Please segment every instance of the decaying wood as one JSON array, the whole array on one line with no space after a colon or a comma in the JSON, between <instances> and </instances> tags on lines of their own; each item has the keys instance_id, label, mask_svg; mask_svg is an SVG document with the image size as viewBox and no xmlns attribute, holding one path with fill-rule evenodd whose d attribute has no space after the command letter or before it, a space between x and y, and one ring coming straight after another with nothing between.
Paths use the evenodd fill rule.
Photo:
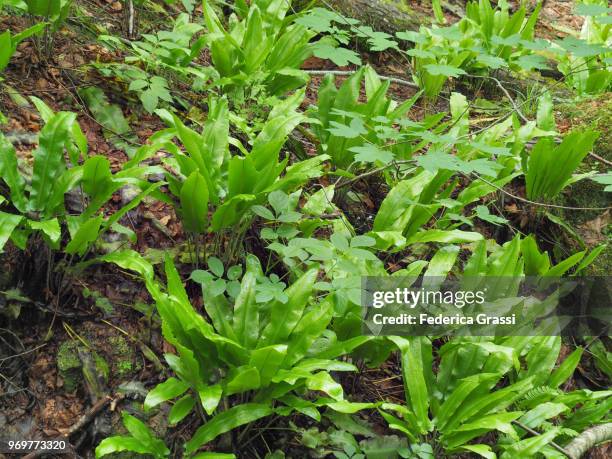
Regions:
<instances>
[{"instance_id":1,"label":"decaying wood","mask_svg":"<svg viewBox=\"0 0 612 459\"><path fill-rule=\"evenodd\" d=\"M408 5L407 0L316 0L315 6L331 9L340 13L345 16L357 19L370 26L375 30L382 31L393 34L399 31L414 30L418 29L420 22L418 16ZM293 3L297 9L304 7L311 3L309 0L301 0Z\"/></svg>"}]
</instances>

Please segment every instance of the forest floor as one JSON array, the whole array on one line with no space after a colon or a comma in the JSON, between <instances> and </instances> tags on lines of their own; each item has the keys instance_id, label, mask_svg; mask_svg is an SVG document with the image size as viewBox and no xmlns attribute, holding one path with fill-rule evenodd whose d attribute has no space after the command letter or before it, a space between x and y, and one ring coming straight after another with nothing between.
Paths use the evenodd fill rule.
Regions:
<instances>
[{"instance_id":1,"label":"forest floor","mask_svg":"<svg viewBox=\"0 0 612 459\"><path fill-rule=\"evenodd\" d=\"M0 277L2 286L12 281L12 288L31 300L12 302L14 315L9 328L0 328L0 430L19 437L55 439L69 432L72 443L81 454L89 454L100 439L120 430L120 410L136 411L148 388L164 380L164 368L156 358L168 350L152 313L151 299L139 279L111 265L89 267L86 272L69 274L59 298L44 290L44 280L37 278L36 255L28 258L7 248ZM29 160L43 122L28 97L39 97L55 110L75 111L91 151L108 157L115 171L128 159L124 145L144 145L152 134L164 127L157 117L144 112L139 102L127 93L121 83L100 75L88 63L122 61L123 56L98 45L92 23L103 26L109 34L123 35L124 7L119 1L76 0L81 13L58 31L47 59L29 41L21 45L5 73L0 104L9 121L0 128L6 135L16 139L19 156ZM129 225L138 237L134 249L160 261L165 251L175 250L180 258L185 239L180 222L170 205L147 199L129 214ZM611 161L612 101L605 97L587 102L554 108L560 130L568 130L574 125L590 124L603 131L594 153ZM363 400L380 399L403 401L404 393L399 376L399 363L394 357L379 368L343 379L342 385ZM534 222L530 209L522 201L507 199L504 206L518 228L535 228L541 238L556 250L569 252L575 244L565 228L546 222ZM110 134L91 113L80 92L87 87L100 87L111 103L119 106L131 129L121 136ZM581 26L580 18L571 15L570 1L550 0L543 9L537 33L547 37L562 37ZM607 240L611 216L609 211L572 214L559 212L589 248ZM580 183L563 196L567 205L609 205L609 197ZM367 218L385 193L370 182L356 185L363 201L361 208L353 211L354 219ZM369 59L380 74L403 78L401 58L391 53L379 53ZM593 367L581 367L569 386L603 388L607 383ZM165 23L164 15L142 8L138 27L143 31ZM301 449L288 432L275 438L259 439L284 448ZM148 421L158 435L169 437L163 410ZM0 17L0 29L22 30L27 25L23 19ZM170 432L175 441L189 439L197 425L193 422ZM592 272L610 274L612 256L608 248ZM411 96L416 90L393 83L391 92L401 101ZM314 58L306 62L305 68L322 70L336 68L329 62ZM592 459L612 457L612 446L603 446L589 452ZM305 104L314 103L320 78L313 77ZM468 88L473 98L491 94L491 87ZM176 88L188 100L197 100L198 95L189 93L188 88ZM129 199L117 192L112 199L117 207ZM312 151L314 146L302 137L297 137L306 151ZM421 106L416 112L428 113L436 107ZM82 368L87 368L92 377L82 378ZM448 21L458 20L453 13L446 11ZM442 96L439 101L445 110L448 102ZM102 403L111 409L95 410ZM420 6L424 14L431 14L427 7ZM518 195L524 195L524 189L516 188ZM387 428L380 422L381 433ZM598 160L588 159L590 166ZM81 426L81 421L94 420Z\"/></svg>"}]
</instances>

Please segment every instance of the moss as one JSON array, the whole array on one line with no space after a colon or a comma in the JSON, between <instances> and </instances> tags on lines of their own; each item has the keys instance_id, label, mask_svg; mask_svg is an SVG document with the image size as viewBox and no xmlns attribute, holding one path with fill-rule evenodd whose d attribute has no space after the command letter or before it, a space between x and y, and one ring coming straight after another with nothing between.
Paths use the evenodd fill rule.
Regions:
<instances>
[{"instance_id":1,"label":"moss","mask_svg":"<svg viewBox=\"0 0 612 459\"><path fill-rule=\"evenodd\" d=\"M612 124L612 101L608 95L604 94L594 98L561 105L555 109L559 117L558 125L570 124L569 129L583 128L587 126L601 133L594 147L594 153L608 160L612 160L612 132L610 128ZM563 194L558 203L563 205L575 207L607 207L610 203L610 193L603 191L604 186L588 179L584 179L570 186ZM589 249L608 241L608 245L604 250L587 269L587 275L608 275L612 269L612 244L609 245L612 228L608 225L600 230L599 241L586 241ZM582 238L588 239L585 229L588 223L602 217L603 211L598 210L590 211L583 211L562 210L555 213L568 223ZM594 169L604 173L608 167L594 158L587 157L576 173L584 173ZM567 247L572 253L583 249L579 243L568 238Z\"/></svg>"},{"instance_id":2,"label":"moss","mask_svg":"<svg viewBox=\"0 0 612 459\"><path fill-rule=\"evenodd\" d=\"M133 349L123 336L114 336L108 339L113 353L112 365L113 369L113 373L117 378L121 379L140 369L141 367L140 363L136 361L136 355Z\"/></svg>"},{"instance_id":3,"label":"moss","mask_svg":"<svg viewBox=\"0 0 612 459\"><path fill-rule=\"evenodd\" d=\"M60 345L57 355L57 365L60 375L64 382L64 387L67 392L72 392L79 386L81 379L80 377L82 364L78 354L79 345L73 341L66 341Z\"/></svg>"},{"instance_id":4,"label":"moss","mask_svg":"<svg viewBox=\"0 0 612 459\"><path fill-rule=\"evenodd\" d=\"M103 357L97 353L94 353L94 360L96 369L98 373L99 374L103 376L105 381L107 382L109 377L110 371L109 365Z\"/></svg>"}]
</instances>

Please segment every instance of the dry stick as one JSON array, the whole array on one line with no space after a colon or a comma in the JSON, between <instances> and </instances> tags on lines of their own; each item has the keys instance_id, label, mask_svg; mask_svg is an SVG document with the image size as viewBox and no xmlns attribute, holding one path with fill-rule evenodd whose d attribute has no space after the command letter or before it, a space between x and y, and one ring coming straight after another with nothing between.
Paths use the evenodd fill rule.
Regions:
<instances>
[{"instance_id":1,"label":"dry stick","mask_svg":"<svg viewBox=\"0 0 612 459\"><path fill-rule=\"evenodd\" d=\"M120 395L114 398L112 396L108 395L99 400L74 424L63 432L63 436L65 440L68 440L70 436L79 431L93 420L97 414L105 408L108 403L123 397ZM31 452L21 459L34 459L49 454L53 453L53 451L47 450L37 450ZM73 446L70 444L70 448L76 453Z\"/></svg>"},{"instance_id":2,"label":"dry stick","mask_svg":"<svg viewBox=\"0 0 612 459\"><path fill-rule=\"evenodd\" d=\"M493 80L511 104L514 110L525 123L531 121L523 114L514 100L506 88L502 84L499 79L489 75L477 75L467 74L468 77L488 79Z\"/></svg>"},{"instance_id":3,"label":"dry stick","mask_svg":"<svg viewBox=\"0 0 612 459\"><path fill-rule=\"evenodd\" d=\"M474 173L471 174L461 173L468 178L472 175L478 179L491 186L497 190L519 201L527 203L536 206L555 208L569 210L582 210L586 211L605 210L612 209L612 206L604 207L577 207L558 205L534 201L515 195L496 185L490 182L479 175ZM347 181L336 184L336 188L344 187L362 179L383 171L389 168L415 161L411 159L409 160L405 160L395 161L388 164L355 177Z\"/></svg>"},{"instance_id":4,"label":"dry stick","mask_svg":"<svg viewBox=\"0 0 612 459\"><path fill-rule=\"evenodd\" d=\"M114 398L110 395L106 395L99 400L90 408L88 412L83 415L78 421L65 431L64 435L68 438L72 435L77 432L91 422L96 415L112 401L118 398L120 398L123 396L118 396Z\"/></svg>"},{"instance_id":5,"label":"dry stick","mask_svg":"<svg viewBox=\"0 0 612 459\"><path fill-rule=\"evenodd\" d=\"M599 161L609 166L612 166L612 162L592 152L589 152L589 155Z\"/></svg>"},{"instance_id":6,"label":"dry stick","mask_svg":"<svg viewBox=\"0 0 612 459\"><path fill-rule=\"evenodd\" d=\"M569 210L581 210L588 211L603 210L607 210L612 209L612 206L604 207L579 207L565 206L545 203L532 201L528 199L517 196L490 182L485 179L477 174L471 173L478 179L495 188L499 191L517 200L530 204L538 206L554 208ZM463 174L465 175L469 177L469 174Z\"/></svg>"},{"instance_id":7,"label":"dry stick","mask_svg":"<svg viewBox=\"0 0 612 459\"><path fill-rule=\"evenodd\" d=\"M356 73L356 71L327 70L305 70L306 73L313 75L326 75L328 74L342 76L350 76ZM394 77L379 75L380 80L388 81L417 89L419 89L418 85L409 81Z\"/></svg>"},{"instance_id":8,"label":"dry stick","mask_svg":"<svg viewBox=\"0 0 612 459\"><path fill-rule=\"evenodd\" d=\"M521 422L515 420L511 422L534 436L538 436L541 434L540 433L532 429ZM554 442L550 442L550 446L551 446L558 451L567 456L571 458L573 458L572 457L569 452L564 448Z\"/></svg>"}]
</instances>

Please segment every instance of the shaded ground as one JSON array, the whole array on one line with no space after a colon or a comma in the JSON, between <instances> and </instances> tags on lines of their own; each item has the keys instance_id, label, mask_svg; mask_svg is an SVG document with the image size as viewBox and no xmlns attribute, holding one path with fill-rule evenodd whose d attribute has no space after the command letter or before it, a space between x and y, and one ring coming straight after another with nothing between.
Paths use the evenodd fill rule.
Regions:
<instances>
[{"instance_id":1,"label":"shaded ground","mask_svg":"<svg viewBox=\"0 0 612 459\"><path fill-rule=\"evenodd\" d=\"M134 400L141 400L146 391L162 379L163 369L155 357L169 351L151 317L148 297L141 284L128 274L107 266L100 266L70 278L70 292L56 298L39 285L28 285L28 276L17 279L0 276L0 307L12 311L12 316L0 315L0 432L16 433L24 438L55 438L79 422L98 401L110 393L114 402L93 422L75 432L71 438L82 454L91 455L93 445L110 433L118 430L118 414L122 409L137 410ZM31 134L40 131L41 121L33 106L25 103L18 96L38 96L57 110L76 111L92 152L106 156L116 168L127 159L125 152L113 145L99 124L81 103L77 90L90 86L101 86L114 103L119 103L136 136L135 143L142 143L162 126L159 120L144 113L138 104L124 97L125 89L82 67L87 62L117 60L120 56L110 54L92 40L85 40L81 30L72 23L58 34L50 61L42 61L30 41L21 45L5 76L6 87L0 93L0 107L10 120L1 130L22 140L16 143L20 156L28 159L34 146ZM127 223L137 235L136 249L143 253L151 249L161 251L184 241L177 217L166 204L146 201L130 217ZM391 360L381 367L342 381L348 393L358 394L359 400L403 399L398 362ZM602 100L560 108L558 122L563 126L595 124L606 133L598 142L597 153L610 160L610 100ZM589 248L609 239L610 214L596 213L564 214ZM542 12L542 36L564 36L568 27L579 28L579 20L570 16L570 2L549 1ZM89 0L78 4L110 32L119 33L124 20L120 2L94 2ZM356 184L363 201L351 217L358 227L358 219L365 221L384 196L384 190L374 181ZM600 187L585 181L572 188L564 200L569 205L609 205ZM383 74L405 77L397 57L380 54L373 61ZM266 434L272 447L293 447L300 451L291 434ZM196 418L168 435L177 442L190 436L196 423ZM506 210L515 211L517 224L529 213L521 203L505 200ZM555 244L558 239L569 245L572 238L563 235L563 228L541 232ZM161 436L167 432L164 413L153 413L151 423ZM5 291L17 287L38 305L5 296ZM392 93L400 101L414 94L413 89L393 84ZM21 271L14 266L20 261L9 253L4 258L4 273ZM595 269L600 273L609 274L611 261L609 249ZM313 104L320 77L314 77L308 89L307 101ZM2 18L2 26L17 30L26 24ZM311 60L308 68L323 69L331 67L328 62ZM591 453L592 458L609 457L610 448L602 448ZM302 138L306 151L313 152L313 145ZM415 117L435 107L419 107ZM122 197L119 193L114 197L114 205L121 205ZM141 26L153 25L144 14ZM494 229L482 228L485 234ZM457 18L447 12L449 20ZM421 5L420 11L430 12Z\"/></svg>"}]
</instances>

